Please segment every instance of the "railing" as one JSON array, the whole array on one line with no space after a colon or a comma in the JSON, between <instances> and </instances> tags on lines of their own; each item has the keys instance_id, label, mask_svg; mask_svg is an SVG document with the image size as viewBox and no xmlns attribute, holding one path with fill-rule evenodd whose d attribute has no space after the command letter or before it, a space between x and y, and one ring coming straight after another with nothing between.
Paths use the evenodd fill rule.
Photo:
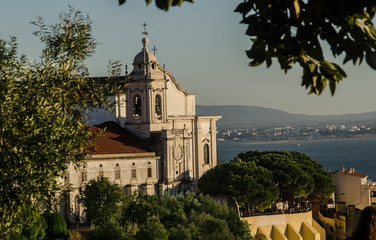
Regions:
<instances>
[{"instance_id":1,"label":"railing","mask_svg":"<svg viewBox=\"0 0 376 240\"><path fill-rule=\"evenodd\" d=\"M248 210L244 208L240 207L239 208L239 212L241 217L248 217L255 216L268 215L287 214L292 214L297 213L308 212L312 210L312 207L310 203L307 203L303 205L301 204L297 204L292 206L287 209L278 209L275 207L271 207L261 212L257 210Z\"/></svg>"}]
</instances>

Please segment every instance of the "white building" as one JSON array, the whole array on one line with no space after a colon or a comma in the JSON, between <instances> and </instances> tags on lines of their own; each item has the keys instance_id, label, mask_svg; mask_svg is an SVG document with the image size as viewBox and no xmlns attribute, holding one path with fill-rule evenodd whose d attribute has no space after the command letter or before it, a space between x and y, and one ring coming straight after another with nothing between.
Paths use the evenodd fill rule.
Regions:
<instances>
[{"instance_id":1,"label":"white building","mask_svg":"<svg viewBox=\"0 0 376 240\"><path fill-rule=\"evenodd\" d=\"M216 122L221 116L196 116L195 111L195 95L189 94L179 86L173 75L160 66L155 56L149 52L147 47L148 39L144 38L142 51L135 56L133 63L133 70L129 75L124 76L126 83L123 93L116 96L116 122L108 122L91 127L94 132L107 127L107 132L101 137L97 139L95 144L96 150L86 159L86 165L80 168L69 166L66 182L69 187L65 193L65 202L61 204L60 212L71 222L81 222L85 220L78 202L79 191L84 188L87 181L101 177L106 177L118 184L128 193L140 192L151 194L158 192L167 192L171 194L176 194L183 191L197 191L196 182L203 173L217 164Z\"/></svg>"},{"instance_id":2,"label":"white building","mask_svg":"<svg viewBox=\"0 0 376 240\"><path fill-rule=\"evenodd\" d=\"M368 175L362 173L356 172L354 168L345 168L343 167L338 171L330 173L334 183L335 187L335 197L336 203L341 203L347 205L345 206L353 205L355 208L362 209L368 206L371 206L372 203L376 203L375 193L376 187L374 182L367 181Z\"/></svg>"}]
</instances>

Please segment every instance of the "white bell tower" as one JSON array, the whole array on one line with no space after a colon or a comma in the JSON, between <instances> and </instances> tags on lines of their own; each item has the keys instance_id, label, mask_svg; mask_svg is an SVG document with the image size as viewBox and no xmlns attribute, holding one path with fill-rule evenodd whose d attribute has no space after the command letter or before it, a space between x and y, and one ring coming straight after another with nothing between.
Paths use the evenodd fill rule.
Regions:
<instances>
[{"instance_id":1,"label":"white bell tower","mask_svg":"<svg viewBox=\"0 0 376 240\"><path fill-rule=\"evenodd\" d=\"M159 165L159 178L161 190L166 190L176 192L191 190L195 191L196 182L203 173L217 164L216 135L216 122L221 116L197 116L195 112L195 94L190 94L180 86L173 75L160 66L154 54L148 51L148 39L144 37L142 41L143 47L133 60L133 70L126 78L124 92L117 96L117 118L123 127L142 139L147 145L161 157Z\"/></svg>"},{"instance_id":2,"label":"white bell tower","mask_svg":"<svg viewBox=\"0 0 376 240\"><path fill-rule=\"evenodd\" d=\"M164 129L164 124L167 123L167 94L166 92L168 81L165 70L160 66L154 54L150 52L147 47L148 42L148 38L142 38L143 49L136 55L132 63L133 69L127 78L124 90L125 94L125 116L126 114L125 125L129 128L134 129L135 134L148 137L150 131L152 131Z\"/></svg>"}]
</instances>

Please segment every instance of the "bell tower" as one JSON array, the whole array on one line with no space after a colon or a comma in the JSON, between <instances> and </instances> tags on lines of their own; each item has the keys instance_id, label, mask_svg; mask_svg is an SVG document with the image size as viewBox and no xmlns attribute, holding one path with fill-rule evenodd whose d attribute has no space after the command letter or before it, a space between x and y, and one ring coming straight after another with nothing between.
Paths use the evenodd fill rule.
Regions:
<instances>
[{"instance_id":1,"label":"bell tower","mask_svg":"<svg viewBox=\"0 0 376 240\"><path fill-rule=\"evenodd\" d=\"M148 38L142 38L143 49L136 55L133 61L133 69L127 78L126 85L124 89L126 105L125 114L125 125L135 129L137 134L147 137L147 132L150 131L163 129L163 124L167 122L167 94L166 92L168 79L166 77L166 72L159 64L154 54L150 52L147 47L148 42Z\"/></svg>"},{"instance_id":2,"label":"bell tower","mask_svg":"<svg viewBox=\"0 0 376 240\"><path fill-rule=\"evenodd\" d=\"M221 116L197 116L195 110L195 94L190 94L180 86L173 75L160 66L154 54L148 50L148 40L145 36L142 40L142 49L133 59L133 68L130 74L125 76L126 80L123 93L117 96L117 120L126 129L138 137L160 156L160 161L158 166L159 186L161 191L178 192L189 190L195 191L196 182L203 173L217 164L216 137L216 122ZM147 35L146 30L143 35Z\"/></svg>"}]
</instances>

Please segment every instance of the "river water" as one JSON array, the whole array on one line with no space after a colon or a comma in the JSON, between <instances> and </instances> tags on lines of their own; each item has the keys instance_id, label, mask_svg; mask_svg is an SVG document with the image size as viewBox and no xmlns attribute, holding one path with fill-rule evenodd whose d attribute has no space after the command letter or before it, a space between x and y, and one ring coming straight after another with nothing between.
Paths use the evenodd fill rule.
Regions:
<instances>
[{"instance_id":1,"label":"river water","mask_svg":"<svg viewBox=\"0 0 376 240\"><path fill-rule=\"evenodd\" d=\"M315 140L295 141L263 142L247 141L249 142L229 141L218 141L218 159L227 162L234 158L238 153L253 150L267 151L268 150L281 150L296 151L304 153L322 164L325 170L329 168L331 172L339 170L342 166L355 168L356 172L364 173L369 175L368 179L376 180L376 138L364 139L366 138L361 138L357 139Z\"/></svg>"}]
</instances>

